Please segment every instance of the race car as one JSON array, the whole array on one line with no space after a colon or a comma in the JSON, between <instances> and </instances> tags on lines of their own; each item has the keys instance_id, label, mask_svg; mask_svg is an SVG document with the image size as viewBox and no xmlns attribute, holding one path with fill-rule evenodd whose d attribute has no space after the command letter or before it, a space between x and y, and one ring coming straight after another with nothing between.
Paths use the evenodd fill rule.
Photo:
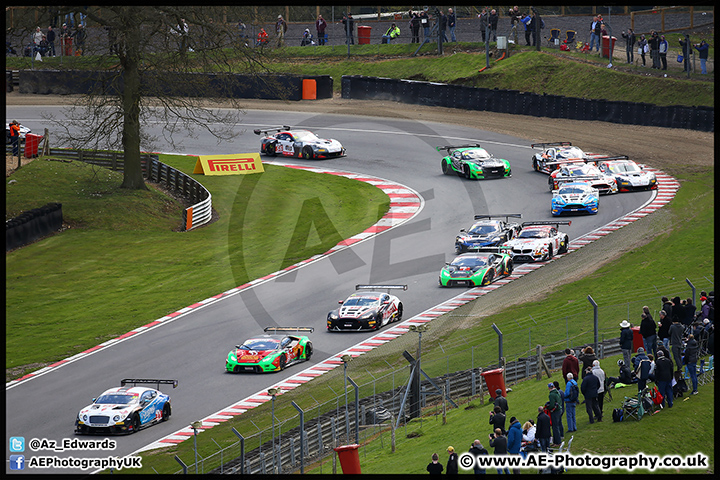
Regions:
<instances>
[{"instance_id":1,"label":"race car","mask_svg":"<svg viewBox=\"0 0 720 480\"><path fill-rule=\"evenodd\" d=\"M511 169L509 161L495 158L478 144L470 144L472 145L448 146L437 146L436 150L440 152L444 150L448 153L441 161L441 167L443 174L449 175L456 174L459 176L463 176L468 179L481 179L511 177Z\"/></svg>"},{"instance_id":2,"label":"race car","mask_svg":"<svg viewBox=\"0 0 720 480\"><path fill-rule=\"evenodd\" d=\"M31 133L31 131L29 128L22 125L19 125L20 129L19 134L19 142L23 142L25 139L26 134ZM6 122L6 144L10 144L11 142L10 128L10 124Z\"/></svg>"},{"instance_id":3,"label":"race car","mask_svg":"<svg viewBox=\"0 0 720 480\"><path fill-rule=\"evenodd\" d=\"M618 192L618 188L614 176L605 174L593 163L574 163L570 164L565 164L556 170L552 172L548 178L549 191L553 191L558 189L562 181L583 181L589 184L595 188L602 194L613 194Z\"/></svg>"},{"instance_id":4,"label":"race car","mask_svg":"<svg viewBox=\"0 0 720 480\"><path fill-rule=\"evenodd\" d=\"M307 336L293 335L289 333L314 332L314 327L266 327L263 331L273 334L255 336L238 345L228 353L226 361L226 371L231 373L250 372L258 373L280 371L289 366L304 361L310 360L313 351L311 342Z\"/></svg>"},{"instance_id":5,"label":"race car","mask_svg":"<svg viewBox=\"0 0 720 480\"><path fill-rule=\"evenodd\" d=\"M443 287L462 285L470 287L488 285L502 276L509 276L513 270L513 262L511 253L504 253L511 250L500 247L493 248L481 248L474 252L465 253L458 256L451 262L447 263L442 269L439 276L439 284Z\"/></svg>"},{"instance_id":6,"label":"race car","mask_svg":"<svg viewBox=\"0 0 720 480\"><path fill-rule=\"evenodd\" d=\"M571 163L584 163L591 159L584 151L577 147L572 146L572 142L547 142L545 143L539 143L531 144L531 148L539 148L543 150L541 153L537 153L532 156L532 165L534 170L545 173L550 174L562 164Z\"/></svg>"},{"instance_id":7,"label":"race car","mask_svg":"<svg viewBox=\"0 0 720 480\"><path fill-rule=\"evenodd\" d=\"M468 230L461 229L455 240L455 253L460 254L468 250L483 247L498 246L507 241L512 239L520 230L520 225L517 223L510 223L510 217L521 218L522 214L502 214L498 215L475 215L474 219L479 221L475 222ZM505 220L498 220L495 218L505 218Z\"/></svg>"},{"instance_id":8,"label":"race car","mask_svg":"<svg viewBox=\"0 0 720 480\"><path fill-rule=\"evenodd\" d=\"M562 254L567 252L569 244L569 238L567 234L559 231L559 225L571 225L570 221L566 222L556 221L537 221L533 222L523 222L521 231L515 238L504 243L503 246L511 248L513 255L513 261L518 262L523 261L527 261L531 262L549 260L556 254Z\"/></svg>"},{"instance_id":9,"label":"race car","mask_svg":"<svg viewBox=\"0 0 720 480\"><path fill-rule=\"evenodd\" d=\"M388 292L393 289L407 290L407 285L356 285L356 290L368 290L366 291L353 293L345 300L339 301L340 307L330 312L327 317L327 331L334 331L349 330L353 331L376 330L392 322L401 321L403 313L403 305L397 296L392 295ZM379 290L388 290L383 293Z\"/></svg>"},{"instance_id":10,"label":"race car","mask_svg":"<svg viewBox=\"0 0 720 480\"><path fill-rule=\"evenodd\" d=\"M654 173L644 171L642 166L625 157L614 160L606 160L598 162L598 168L607 175L611 175L615 178L618 190L621 192L627 192L637 190L643 190L658 189L657 179Z\"/></svg>"},{"instance_id":11,"label":"race car","mask_svg":"<svg viewBox=\"0 0 720 480\"><path fill-rule=\"evenodd\" d=\"M564 214L586 213L593 214L597 214L599 206L599 191L586 182L570 182L562 184L558 190L553 192L551 204L551 212L553 216L558 216Z\"/></svg>"},{"instance_id":12,"label":"race car","mask_svg":"<svg viewBox=\"0 0 720 480\"><path fill-rule=\"evenodd\" d=\"M345 156L345 150L339 141L332 139L321 139L309 130L299 129L292 129L288 126L283 126L263 130L255 128L254 133L262 136L261 145L261 153L270 156L280 155L308 159L321 159Z\"/></svg>"},{"instance_id":13,"label":"race car","mask_svg":"<svg viewBox=\"0 0 720 480\"><path fill-rule=\"evenodd\" d=\"M92 404L80 410L75 421L75 434L104 433L134 433L141 429L163 421L167 421L171 414L171 397L159 391L161 384L172 385L175 389L178 384L178 380L134 379L123 379L120 386L105 391L98 397L94 399ZM139 384L156 384L157 388L137 386Z\"/></svg>"}]
</instances>

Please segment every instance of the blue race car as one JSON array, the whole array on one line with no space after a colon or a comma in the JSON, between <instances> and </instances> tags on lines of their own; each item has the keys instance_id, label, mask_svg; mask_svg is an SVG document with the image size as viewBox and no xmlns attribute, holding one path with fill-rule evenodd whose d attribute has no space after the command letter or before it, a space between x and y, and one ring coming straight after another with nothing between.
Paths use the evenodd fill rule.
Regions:
<instances>
[{"instance_id":1,"label":"blue race car","mask_svg":"<svg viewBox=\"0 0 720 480\"><path fill-rule=\"evenodd\" d=\"M599 206L599 191L588 183L584 182L571 182L567 183L561 183L560 188L553 192L551 204L551 212L553 216L558 216L564 214L576 214L580 213L597 214Z\"/></svg>"},{"instance_id":2,"label":"blue race car","mask_svg":"<svg viewBox=\"0 0 720 480\"><path fill-rule=\"evenodd\" d=\"M455 245L455 253L458 254L468 250L484 247L498 246L514 238L521 228L520 224L516 223L510 223L509 217L521 218L522 214L502 214L500 215L475 215L473 219L477 220L468 230L464 229L460 230L460 234L456 236ZM494 218L505 218L505 220L498 220Z\"/></svg>"}]
</instances>

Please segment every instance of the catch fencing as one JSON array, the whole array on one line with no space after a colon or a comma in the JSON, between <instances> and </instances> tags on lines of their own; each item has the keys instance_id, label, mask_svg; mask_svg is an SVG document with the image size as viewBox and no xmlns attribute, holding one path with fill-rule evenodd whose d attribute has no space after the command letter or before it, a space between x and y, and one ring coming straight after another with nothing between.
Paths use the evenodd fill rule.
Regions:
<instances>
[{"instance_id":1,"label":"catch fencing","mask_svg":"<svg viewBox=\"0 0 720 480\"><path fill-rule=\"evenodd\" d=\"M391 443L407 441L428 418L439 415L448 405L443 405L443 393L447 394L447 401L461 405L478 398L483 402L488 391L481 372L504 367L505 384L509 386L528 378L537 378L544 370L540 357L551 371L561 368L565 348L573 348L576 353L585 346L594 345L599 358L618 355L619 323L623 320L639 324L643 305L649 305L654 318L659 318L660 296L689 298L693 304L699 297L699 290L714 290L714 278L703 278L694 283L689 280L672 282L666 285L650 285L600 300L596 312L585 296L567 300L571 307L539 312L503 322L500 337L480 315L461 311L437 317L422 338L422 369L432 381L425 379L421 382L421 405L424 411L419 424L409 422L407 406L399 423L400 413L412 369L397 352L403 349L414 353L421 339L410 332L365 354L352 358L346 370L337 368L311 381L312 390L303 387L283 393L273 400L271 415L269 402L244 413L235 424L235 435L227 435L230 426L220 425L198 436L198 471L204 473L238 474L299 472L312 463L315 468L333 458L333 470L335 465L333 448L345 444L359 443L361 456L370 440L383 442L383 447L391 448ZM474 327L463 331L464 335L449 337L448 332L469 321ZM194 471L195 462L188 462L188 471ZM598 329L594 329L594 317L597 313ZM633 300L610 303L627 297Z\"/></svg>"}]
</instances>

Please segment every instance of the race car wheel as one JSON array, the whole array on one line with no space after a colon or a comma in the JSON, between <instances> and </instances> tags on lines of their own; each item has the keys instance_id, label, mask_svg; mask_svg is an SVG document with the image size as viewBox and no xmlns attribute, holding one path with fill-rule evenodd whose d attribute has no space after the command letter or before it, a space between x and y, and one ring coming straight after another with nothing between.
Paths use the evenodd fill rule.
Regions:
<instances>
[{"instance_id":1,"label":"race car wheel","mask_svg":"<svg viewBox=\"0 0 720 480\"><path fill-rule=\"evenodd\" d=\"M481 283L481 286L485 286L490 284L492 281L494 277L494 271L490 270L484 277Z\"/></svg>"},{"instance_id":2,"label":"race car wheel","mask_svg":"<svg viewBox=\"0 0 720 480\"><path fill-rule=\"evenodd\" d=\"M463 174L466 179L471 179L471 174L469 166L466 164L464 165L463 166Z\"/></svg>"},{"instance_id":3,"label":"race car wheel","mask_svg":"<svg viewBox=\"0 0 720 480\"><path fill-rule=\"evenodd\" d=\"M305 159L313 159L314 157L313 151L311 147L307 146L302 150L302 157Z\"/></svg>"},{"instance_id":4,"label":"race car wheel","mask_svg":"<svg viewBox=\"0 0 720 480\"><path fill-rule=\"evenodd\" d=\"M271 156L275 156L276 154L276 143L270 143L266 145L265 151L266 155Z\"/></svg>"},{"instance_id":5,"label":"race car wheel","mask_svg":"<svg viewBox=\"0 0 720 480\"><path fill-rule=\"evenodd\" d=\"M286 354L283 353L280 357L279 364L279 370L281 370L282 371L285 367L287 363L287 358Z\"/></svg>"},{"instance_id":6,"label":"race car wheel","mask_svg":"<svg viewBox=\"0 0 720 480\"><path fill-rule=\"evenodd\" d=\"M454 172L451 166L447 161L443 159L441 162L441 167L443 174L448 175L452 175Z\"/></svg>"},{"instance_id":7,"label":"race car wheel","mask_svg":"<svg viewBox=\"0 0 720 480\"><path fill-rule=\"evenodd\" d=\"M552 247L549 247L548 252L547 259L545 260L551 260L553 257L553 251Z\"/></svg>"},{"instance_id":8,"label":"race car wheel","mask_svg":"<svg viewBox=\"0 0 720 480\"><path fill-rule=\"evenodd\" d=\"M168 420L171 415L171 407L170 405L166 403L163 408L162 415L162 421L164 422Z\"/></svg>"},{"instance_id":9,"label":"race car wheel","mask_svg":"<svg viewBox=\"0 0 720 480\"><path fill-rule=\"evenodd\" d=\"M398 304L398 309L397 314L395 317L394 321L398 322L402 320L403 310L403 304L401 303Z\"/></svg>"},{"instance_id":10,"label":"race car wheel","mask_svg":"<svg viewBox=\"0 0 720 480\"><path fill-rule=\"evenodd\" d=\"M567 253L569 245L569 237L565 236L559 248L558 253L558 254L562 254Z\"/></svg>"},{"instance_id":11,"label":"race car wheel","mask_svg":"<svg viewBox=\"0 0 720 480\"><path fill-rule=\"evenodd\" d=\"M554 180L552 176L550 176L548 181L549 185L549 190L552 192L554 189Z\"/></svg>"},{"instance_id":12,"label":"race car wheel","mask_svg":"<svg viewBox=\"0 0 720 480\"><path fill-rule=\"evenodd\" d=\"M462 245L463 244L456 244L455 247L455 254L458 255L462 253L463 253L464 249Z\"/></svg>"},{"instance_id":13,"label":"race car wheel","mask_svg":"<svg viewBox=\"0 0 720 480\"><path fill-rule=\"evenodd\" d=\"M309 342L305 345L304 350L305 356L305 360L310 360L311 357L313 352L313 347L311 342Z\"/></svg>"},{"instance_id":14,"label":"race car wheel","mask_svg":"<svg viewBox=\"0 0 720 480\"><path fill-rule=\"evenodd\" d=\"M512 260L508 260L506 264L505 265L504 275L508 276L512 274L514 266Z\"/></svg>"},{"instance_id":15,"label":"race car wheel","mask_svg":"<svg viewBox=\"0 0 720 480\"><path fill-rule=\"evenodd\" d=\"M534 172L535 171L539 171L539 167L537 161L537 159L533 157L532 161L533 165Z\"/></svg>"},{"instance_id":16,"label":"race car wheel","mask_svg":"<svg viewBox=\"0 0 720 480\"><path fill-rule=\"evenodd\" d=\"M132 433L136 433L140 429L141 421L140 423L140 418L138 413L135 413L132 420L131 419L132 430L133 428Z\"/></svg>"}]
</instances>

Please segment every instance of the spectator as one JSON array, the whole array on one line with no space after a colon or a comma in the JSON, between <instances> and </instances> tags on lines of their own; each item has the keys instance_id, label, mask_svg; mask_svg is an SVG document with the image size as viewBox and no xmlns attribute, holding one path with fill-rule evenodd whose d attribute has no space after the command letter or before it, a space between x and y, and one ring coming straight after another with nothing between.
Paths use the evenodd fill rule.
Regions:
<instances>
[{"instance_id":1,"label":"spectator","mask_svg":"<svg viewBox=\"0 0 720 480\"><path fill-rule=\"evenodd\" d=\"M690 72L690 67L689 58L692 51L691 45L689 39L682 38L678 41L682 49L683 61L684 69L683 67L683 72Z\"/></svg>"},{"instance_id":2,"label":"spectator","mask_svg":"<svg viewBox=\"0 0 720 480\"><path fill-rule=\"evenodd\" d=\"M561 442L562 414L563 412L561 403L562 399L560 392L555 388L553 383L548 383L549 394L547 407L550 412L552 429L552 441L554 446L559 446Z\"/></svg>"},{"instance_id":3,"label":"spectator","mask_svg":"<svg viewBox=\"0 0 720 480\"><path fill-rule=\"evenodd\" d=\"M497 35L496 37L497 27L499 16L496 10L493 8L488 16L488 21L490 32L489 30L490 35L488 39L489 42L493 41L497 41Z\"/></svg>"},{"instance_id":4,"label":"spectator","mask_svg":"<svg viewBox=\"0 0 720 480\"><path fill-rule=\"evenodd\" d=\"M664 396L662 404L663 408L666 400L667 400L669 409L673 407L673 392L672 388L673 368L673 361L666 357L663 351L658 351L658 355L656 363L655 376L656 385L658 388L660 394Z\"/></svg>"},{"instance_id":5,"label":"spectator","mask_svg":"<svg viewBox=\"0 0 720 480\"><path fill-rule=\"evenodd\" d=\"M696 306L693 303L692 298L687 298L684 305L685 309L685 316L687 324L691 324L695 319Z\"/></svg>"},{"instance_id":6,"label":"spectator","mask_svg":"<svg viewBox=\"0 0 720 480\"><path fill-rule=\"evenodd\" d=\"M592 347L588 346L582 350L578 358L582 363L582 372L581 376L583 379L587 372L592 366L594 360L597 360L597 356L596 356Z\"/></svg>"},{"instance_id":7,"label":"spectator","mask_svg":"<svg viewBox=\"0 0 720 480\"><path fill-rule=\"evenodd\" d=\"M53 26L48 26L46 37L48 44L48 54L54 57L56 56L55 45L56 34L52 27Z\"/></svg>"},{"instance_id":8,"label":"spectator","mask_svg":"<svg viewBox=\"0 0 720 480\"><path fill-rule=\"evenodd\" d=\"M424 41L429 41L430 31L430 20L426 10L424 9L419 13L420 25L422 26L424 35Z\"/></svg>"},{"instance_id":9,"label":"spectator","mask_svg":"<svg viewBox=\"0 0 720 480\"><path fill-rule=\"evenodd\" d=\"M486 38L488 23L488 16L487 9L485 8L484 7L478 17L480 20L480 29L481 33L482 41L484 44L486 42Z\"/></svg>"},{"instance_id":10,"label":"spectator","mask_svg":"<svg viewBox=\"0 0 720 480\"><path fill-rule=\"evenodd\" d=\"M394 22L382 37L382 43L385 44L389 43L400 35L400 30Z\"/></svg>"},{"instance_id":11,"label":"spectator","mask_svg":"<svg viewBox=\"0 0 720 480\"><path fill-rule=\"evenodd\" d=\"M469 450L469 451L475 459L481 455L489 455L489 452L484 448L479 439L475 439ZM479 467L476 461L473 465L474 474L478 475L479 474L484 474L486 473L485 469Z\"/></svg>"},{"instance_id":12,"label":"spectator","mask_svg":"<svg viewBox=\"0 0 720 480\"><path fill-rule=\"evenodd\" d=\"M540 406L538 409L538 415L536 421L536 431L535 435L540 444L541 452L547 452L550 444L551 434L551 419L544 411L544 407Z\"/></svg>"},{"instance_id":13,"label":"spectator","mask_svg":"<svg viewBox=\"0 0 720 480\"><path fill-rule=\"evenodd\" d=\"M591 23L590 34L590 52L597 43L597 50L599 50L600 42L599 33L600 35L600 24L599 20L596 15Z\"/></svg>"},{"instance_id":14,"label":"spectator","mask_svg":"<svg viewBox=\"0 0 720 480\"><path fill-rule=\"evenodd\" d=\"M557 381L553 381L553 384L555 388L559 393L560 400L560 404L562 409L563 415L565 412L565 403L564 396L563 392L560 387L560 383ZM560 433L561 441L564 437L564 427L562 421L562 413L561 415L561 419L559 427L560 427Z\"/></svg>"},{"instance_id":15,"label":"spectator","mask_svg":"<svg viewBox=\"0 0 720 480\"><path fill-rule=\"evenodd\" d=\"M449 446L447 449L449 456L446 466L446 475L458 475L458 455L454 450L454 446Z\"/></svg>"},{"instance_id":16,"label":"spectator","mask_svg":"<svg viewBox=\"0 0 720 480\"><path fill-rule=\"evenodd\" d=\"M662 66L661 70L667 70L667 61L668 43L663 34L660 37L659 52L659 56Z\"/></svg>"},{"instance_id":17,"label":"spectator","mask_svg":"<svg viewBox=\"0 0 720 480\"><path fill-rule=\"evenodd\" d=\"M318 15L316 22L316 29L318 41L318 45L325 45L325 30L327 26L327 22L323 19L322 15Z\"/></svg>"},{"instance_id":18,"label":"spectator","mask_svg":"<svg viewBox=\"0 0 720 480\"><path fill-rule=\"evenodd\" d=\"M565 403L566 413L566 419L568 427L568 432L573 432L577 430L576 419L576 406L579 400L579 389L573 373L569 372L566 375L566 386L563 398Z\"/></svg>"},{"instance_id":19,"label":"spectator","mask_svg":"<svg viewBox=\"0 0 720 480\"><path fill-rule=\"evenodd\" d=\"M618 360L617 364L619 368L619 377L608 377L608 388L614 388L616 384L620 383L625 385L629 385L637 382L637 379L633 372L626 363L622 360Z\"/></svg>"},{"instance_id":20,"label":"spectator","mask_svg":"<svg viewBox=\"0 0 720 480\"><path fill-rule=\"evenodd\" d=\"M539 31L544 27L544 22L541 18L541 21L538 25L536 13L533 11L531 15L531 19L529 25L531 33L532 41L532 46L536 46L536 39L539 35Z\"/></svg>"},{"instance_id":21,"label":"spectator","mask_svg":"<svg viewBox=\"0 0 720 480\"><path fill-rule=\"evenodd\" d=\"M354 45L354 20L351 13L349 11L347 14L343 14L342 25L343 23L343 28L346 38L346 44Z\"/></svg>"},{"instance_id":22,"label":"spectator","mask_svg":"<svg viewBox=\"0 0 720 480\"><path fill-rule=\"evenodd\" d=\"M657 335L661 342L666 348L669 347L670 336L669 331L671 323L671 319L667 314L665 310L660 310L660 319L658 323L658 331Z\"/></svg>"},{"instance_id":23,"label":"spectator","mask_svg":"<svg viewBox=\"0 0 720 480\"><path fill-rule=\"evenodd\" d=\"M626 41L626 55L628 64L632 64L634 61L634 47L636 42L636 38L634 33L632 29L628 28L627 32L623 32L622 36Z\"/></svg>"},{"instance_id":24,"label":"spectator","mask_svg":"<svg viewBox=\"0 0 720 480\"><path fill-rule=\"evenodd\" d=\"M650 360L642 347L638 348L636 357L632 360L635 367L635 373L638 379L638 392L640 393L646 386L647 382L650 378L650 372L652 365Z\"/></svg>"},{"instance_id":25,"label":"spectator","mask_svg":"<svg viewBox=\"0 0 720 480\"><path fill-rule=\"evenodd\" d=\"M566 347L565 352L566 356L562 364L562 374L565 379L567 385L568 381L567 374L572 373L574 378L578 377L579 371L579 361L572 350Z\"/></svg>"},{"instance_id":26,"label":"spectator","mask_svg":"<svg viewBox=\"0 0 720 480\"><path fill-rule=\"evenodd\" d=\"M237 25L238 27L238 33L241 44L247 46L247 40L248 38L246 26L242 20L239 20Z\"/></svg>"},{"instance_id":27,"label":"spectator","mask_svg":"<svg viewBox=\"0 0 720 480\"><path fill-rule=\"evenodd\" d=\"M496 396L494 400L494 406L498 406L500 407L503 414L505 414L509 409L508 403L506 398L502 395L502 390L498 388L495 392Z\"/></svg>"},{"instance_id":28,"label":"spectator","mask_svg":"<svg viewBox=\"0 0 720 480\"><path fill-rule=\"evenodd\" d=\"M455 27L456 29L456 16L453 8L448 8L447 22L447 26L450 32L450 42L456 42Z\"/></svg>"},{"instance_id":29,"label":"spectator","mask_svg":"<svg viewBox=\"0 0 720 480\"><path fill-rule=\"evenodd\" d=\"M494 455L505 455L508 453L507 446L507 438L503 434L503 432L499 429L495 429L495 433L489 435L490 440L489 442L489 446L494 448ZM504 469L505 474L511 474L507 467L503 469L497 468L498 474L502 474Z\"/></svg>"},{"instance_id":30,"label":"spectator","mask_svg":"<svg viewBox=\"0 0 720 480\"><path fill-rule=\"evenodd\" d=\"M700 297L701 305L701 309L697 317L701 320L710 319L710 314L711 304L705 294Z\"/></svg>"},{"instance_id":31,"label":"spectator","mask_svg":"<svg viewBox=\"0 0 720 480\"><path fill-rule=\"evenodd\" d=\"M638 42L638 53L641 57L642 61L642 66L645 67L646 65L646 60L645 55L648 48L647 41L644 34L642 34L639 41Z\"/></svg>"},{"instance_id":32,"label":"spectator","mask_svg":"<svg viewBox=\"0 0 720 480\"><path fill-rule=\"evenodd\" d=\"M35 48L39 47L43 34L40 27L38 26L35 31L33 35L33 43L35 47Z\"/></svg>"},{"instance_id":33,"label":"spectator","mask_svg":"<svg viewBox=\"0 0 720 480\"><path fill-rule=\"evenodd\" d=\"M511 417L507 437L507 448L508 454L515 455L519 455L522 444L522 429L520 424L516 417ZM513 474L519 474L519 470L515 468L513 470Z\"/></svg>"},{"instance_id":34,"label":"spectator","mask_svg":"<svg viewBox=\"0 0 720 480\"><path fill-rule=\"evenodd\" d=\"M665 296L664 295L661 299L662 305L662 309L665 310L668 316L671 320L672 322L673 308L673 303Z\"/></svg>"},{"instance_id":35,"label":"spectator","mask_svg":"<svg viewBox=\"0 0 720 480\"><path fill-rule=\"evenodd\" d=\"M586 409L589 416L589 423L592 424L596 421L602 421L602 414L599 409L597 398L598 392L600 385L599 379L592 373L592 369L588 368L581 384L581 391L585 399Z\"/></svg>"},{"instance_id":36,"label":"spectator","mask_svg":"<svg viewBox=\"0 0 720 480\"><path fill-rule=\"evenodd\" d=\"M439 26L439 38L441 38L443 42L447 42L448 41L445 33L447 26L447 17L442 10L438 10L439 15L438 24L439 22L438 28Z\"/></svg>"},{"instance_id":37,"label":"spectator","mask_svg":"<svg viewBox=\"0 0 720 480\"><path fill-rule=\"evenodd\" d=\"M606 375L604 371L600 366L599 360L595 360L593 363L592 371L594 375L598 378L599 382L598 395L598 405L600 413L602 419L603 409L606 381Z\"/></svg>"},{"instance_id":38,"label":"spectator","mask_svg":"<svg viewBox=\"0 0 720 480\"><path fill-rule=\"evenodd\" d=\"M418 12L413 12L411 9L408 13L410 19L409 24L411 32L412 38L411 43L420 43L419 37L420 23L420 17Z\"/></svg>"},{"instance_id":39,"label":"spectator","mask_svg":"<svg viewBox=\"0 0 720 480\"><path fill-rule=\"evenodd\" d=\"M655 355L656 351L657 335L656 325L651 315L648 307L644 306L641 316L640 333L643 338L644 347L647 352Z\"/></svg>"},{"instance_id":40,"label":"spectator","mask_svg":"<svg viewBox=\"0 0 720 480\"><path fill-rule=\"evenodd\" d=\"M694 395L698 394L697 364L698 352L698 344L693 334L690 334L687 343L685 350L685 363L686 363L692 385L692 394Z\"/></svg>"},{"instance_id":41,"label":"spectator","mask_svg":"<svg viewBox=\"0 0 720 480\"><path fill-rule=\"evenodd\" d=\"M660 69L660 64L659 49L660 39L658 33L652 29L650 39L648 43L650 50L651 57L652 63L652 68L656 69Z\"/></svg>"},{"instance_id":42,"label":"spectator","mask_svg":"<svg viewBox=\"0 0 720 480\"><path fill-rule=\"evenodd\" d=\"M521 12L520 11L518 6L515 6L508 11L508 16L510 19L510 24L511 28L516 24L522 21L523 16Z\"/></svg>"},{"instance_id":43,"label":"spectator","mask_svg":"<svg viewBox=\"0 0 720 480\"><path fill-rule=\"evenodd\" d=\"M621 330L619 342L624 361L626 365L629 365L631 360L631 355L633 347L633 337L634 335L631 329L631 324L627 320L623 320L620 324Z\"/></svg>"},{"instance_id":44,"label":"spectator","mask_svg":"<svg viewBox=\"0 0 720 480\"><path fill-rule=\"evenodd\" d=\"M316 43L313 41L313 37L308 28L307 27L303 33L303 36L301 42L301 46L304 46L313 45Z\"/></svg>"},{"instance_id":45,"label":"spectator","mask_svg":"<svg viewBox=\"0 0 720 480\"><path fill-rule=\"evenodd\" d=\"M494 409L490 413L489 422L493 427L493 432L499 429L501 433L505 434L505 425L506 417L499 406L495 406Z\"/></svg>"},{"instance_id":46,"label":"spectator","mask_svg":"<svg viewBox=\"0 0 720 480\"><path fill-rule=\"evenodd\" d=\"M267 33L264 28L261 27L259 32L257 38L256 46L262 46L267 45L268 41L269 41L269 37Z\"/></svg>"},{"instance_id":47,"label":"spectator","mask_svg":"<svg viewBox=\"0 0 720 480\"><path fill-rule=\"evenodd\" d=\"M61 29L60 33L61 51L61 56L63 55L68 56L72 55L71 46L72 40L72 36L73 36L71 32L67 26L67 24L63 23Z\"/></svg>"},{"instance_id":48,"label":"spectator","mask_svg":"<svg viewBox=\"0 0 720 480\"><path fill-rule=\"evenodd\" d=\"M282 15L278 15L277 20L275 25L276 41L276 47L285 47L284 37L288 27L287 24Z\"/></svg>"},{"instance_id":49,"label":"spectator","mask_svg":"<svg viewBox=\"0 0 720 480\"><path fill-rule=\"evenodd\" d=\"M12 148L12 156L19 156L19 151L20 129L20 124L17 120L13 120L10 124L10 140Z\"/></svg>"},{"instance_id":50,"label":"spectator","mask_svg":"<svg viewBox=\"0 0 720 480\"><path fill-rule=\"evenodd\" d=\"M73 35L75 44L76 51L76 55L83 55L84 53L85 39L86 41L87 36L86 32L81 22L77 27L77 28Z\"/></svg>"},{"instance_id":51,"label":"spectator","mask_svg":"<svg viewBox=\"0 0 720 480\"><path fill-rule=\"evenodd\" d=\"M678 319L673 318L672 324L669 329L671 351L676 365L676 371L680 371L682 368L682 360L683 336L684 328Z\"/></svg>"},{"instance_id":52,"label":"spectator","mask_svg":"<svg viewBox=\"0 0 720 480\"><path fill-rule=\"evenodd\" d=\"M530 38L532 34L532 16L528 13L521 21L524 27L526 46L530 46L531 45L530 40Z\"/></svg>"},{"instance_id":53,"label":"spectator","mask_svg":"<svg viewBox=\"0 0 720 480\"><path fill-rule=\"evenodd\" d=\"M529 444L534 443L536 439L536 427L532 420L529 420L523 424L522 431L522 442Z\"/></svg>"},{"instance_id":54,"label":"spectator","mask_svg":"<svg viewBox=\"0 0 720 480\"><path fill-rule=\"evenodd\" d=\"M427 465L426 470L432 475L438 475L442 474L443 470L443 466L439 462L439 457L437 453L433 453L431 457L432 462Z\"/></svg>"}]
</instances>

